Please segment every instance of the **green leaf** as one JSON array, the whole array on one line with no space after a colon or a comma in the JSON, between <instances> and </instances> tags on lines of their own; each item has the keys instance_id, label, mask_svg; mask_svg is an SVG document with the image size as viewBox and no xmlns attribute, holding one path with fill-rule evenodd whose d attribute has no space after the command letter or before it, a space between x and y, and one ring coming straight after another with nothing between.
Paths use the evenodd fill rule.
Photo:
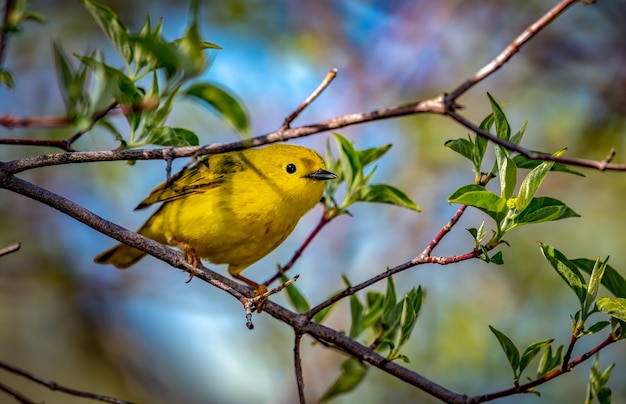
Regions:
<instances>
[{"instance_id":1,"label":"green leaf","mask_svg":"<svg viewBox=\"0 0 626 404\"><path fill-rule=\"evenodd\" d=\"M329 389L324 394L319 401L321 403L325 403L329 401L333 398L346 393L354 389L361 383L365 376L369 367L357 361L356 359L351 358L344 361L341 367L342 373Z\"/></svg>"},{"instance_id":2,"label":"green leaf","mask_svg":"<svg viewBox=\"0 0 626 404\"><path fill-rule=\"evenodd\" d=\"M519 144L525 132L527 125L528 121L525 121L522 125L520 129L509 139L510 142L515 144Z\"/></svg>"},{"instance_id":3,"label":"green leaf","mask_svg":"<svg viewBox=\"0 0 626 404\"><path fill-rule=\"evenodd\" d=\"M141 51L146 63L151 63L156 68L163 68L168 79L185 74L185 72L193 70L193 63L187 56L183 54L177 46L172 43L166 41L159 36L153 35L145 36L141 35L130 35L127 41L137 47Z\"/></svg>"},{"instance_id":4,"label":"green leaf","mask_svg":"<svg viewBox=\"0 0 626 404\"><path fill-rule=\"evenodd\" d=\"M600 312L608 314L622 321L626 321L626 298L619 298L603 297L597 300L596 304Z\"/></svg>"},{"instance_id":5,"label":"green leaf","mask_svg":"<svg viewBox=\"0 0 626 404\"><path fill-rule=\"evenodd\" d=\"M387 342L391 346L391 350L390 355L395 354L394 350L396 346L396 337L399 329L403 314L404 310L404 302L401 300L395 304L391 310L387 312L383 312L382 322L383 332L383 341Z\"/></svg>"},{"instance_id":6,"label":"green leaf","mask_svg":"<svg viewBox=\"0 0 626 404\"><path fill-rule=\"evenodd\" d=\"M587 295L584 304L584 312L587 313L591 307L597 295L598 289L605 271L608 259L608 256L604 262L600 262L599 259L595 263L588 283L587 290Z\"/></svg>"},{"instance_id":7,"label":"green leaf","mask_svg":"<svg viewBox=\"0 0 626 404\"><path fill-rule=\"evenodd\" d=\"M487 139L481 136L476 135L474 139L475 150L475 158L474 165L475 163L476 172L479 173L482 162L487 149L488 143ZM488 114L478 127L482 130L489 132L494 123L494 113Z\"/></svg>"},{"instance_id":8,"label":"green leaf","mask_svg":"<svg viewBox=\"0 0 626 404\"><path fill-rule=\"evenodd\" d=\"M387 153L392 146L392 144L387 144L385 145L366 149L357 151L359 161L363 168L381 158L383 155Z\"/></svg>"},{"instance_id":9,"label":"green leaf","mask_svg":"<svg viewBox=\"0 0 626 404\"><path fill-rule=\"evenodd\" d=\"M526 349L522 355L520 360L519 369L520 375L543 348L550 345L553 341L553 339L545 340L536 342L529 345Z\"/></svg>"},{"instance_id":10,"label":"green leaf","mask_svg":"<svg viewBox=\"0 0 626 404\"><path fill-rule=\"evenodd\" d=\"M626 279L613 267L607 264L601 282L604 287L616 297L626 298ZM577 267L589 274L591 274L595 265L595 261L583 258L571 260Z\"/></svg>"},{"instance_id":11,"label":"green leaf","mask_svg":"<svg viewBox=\"0 0 626 404\"><path fill-rule=\"evenodd\" d=\"M508 141L510 137L510 126L506 117L500 106L491 95L492 94L487 93L488 98L492 109L494 120L496 128L496 133L498 138Z\"/></svg>"},{"instance_id":12,"label":"green leaf","mask_svg":"<svg viewBox=\"0 0 626 404\"><path fill-rule=\"evenodd\" d=\"M160 126L149 131L145 139L145 143L163 146L195 146L199 145L199 140L197 135L193 132L184 128L165 126Z\"/></svg>"},{"instance_id":13,"label":"green leaf","mask_svg":"<svg viewBox=\"0 0 626 404\"><path fill-rule=\"evenodd\" d=\"M128 41L128 28L120 21L118 17L112 9L108 7L90 0L83 0L86 7L98 24L126 62L130 64L133 58L133 54L132 49Z\"/></svg>"},{"instance_id":14,"label":"green leaf","mask_svg":"<svg viewBox=\"0 0 626 404\"><path fill-rule=\"evenodd\" d=\"M599 321L587 329L585 330L585 334L593 334L598 332L610 325L610 321Z\"/></svg>"},{"instance_id":15,"label":"green leaf","mask_svg":"<svg viewBox=\"0 0 626 404\"><path fill-rule=\"evenodd\" d=\"M103 72L107 81L115 88L114 95L119 104L126 105L138 105L143 98L143 94L137 88L132 80L118 70L94 58L80 55L75 55L81 62L96 72Z\"/></svg>"},{"instance_id":16,"label":"green leaf","mask_svg":"<svg viewBox=\"0 0 626 404\"><path fill-rule=\"evenodd\" d=\"M395 286L394 282L391 276L387 278L387 286L383 304L383 317L389 316L393 310L396 304L396 299L397 299L396 295Z\"/></svg>"},{"instance_id":17,"label":"green leaf","mask_svg":"<svg viewBox=\"0 0 626 404\"><path fill-rule=\"evenodd\" d=\"M382 203L394 205L411 209L419 212L421 209L408 196L398 189L390 185L384 184L369 184L358 187L353 197L355 201L368 202Z\"/></svg>"},{"instance_id":18,"label":"green leaf","mask_svg":"<svg viewBox=\"0 0 626 404\"><path fill-rule=\"evenodd\" d=\"M425 295L420 285L417 289L414 288L404 296L404 312L400 324L400 337L398 343L398 347L403 346L409 339L416 323Z\"/></svg>"},{"instance_id":19,"label":"green leaf","mask_svg":"<svg viewBox=\"0 0 626 404\"><path fill-rule=\"evenodd\" d=\"M291 283L286 289L288 299L293 307L294 307L296 312L301 313L305 313L310 310L310 306L307 300L297 287L296 288L295 283ZM280 278L283 283L287 282L289 279L286 275L282 274Z\"/></svg>"},{"instance_id":20,"label":"green leaf","mask_svg":"<svg viewBox=\"0 0 626 404\"><path fill-rule=\"evenodd\" d=\"M514 373L514 379L517 380L519 379L519 375L518 370L520 363L520 355L518 350L512 341L504 334L498 330L491 326L489 326L490 329L494 334L498 340L506 356L508 361L512 368Z\"/></svg>"},{"instance_id":21,"label":"green leaf","mask_svg":"<svg viewBox=\"0 0 626 404\"><path fill-rule=\"evenodd\" d=\"M587 396L587 402L591 402L594 392L596 397L601 404L609 404L611 401L611 390L606 386L608 382L611 372L616 364L611 365L602 372L599 365L599 354L596 354L595 358L590 370L589 385Z\"/></svg>"},{"instance_id":22,"label":"green leaf","mask_svg":"<svg viewBox=\"0 0 626 404\"><path fill-rule=\"evenodd\" d=\"M208 62L203 53L204 45L199 32L198 16L200 15L199 10L199 0L192 0L190 3L189 17L191 22L187 28L185 34L177 44L181 50L192 62L193 66L193 70L187 72L188 75L194 77L203 72L208 67Z\"/></svg>"},{"instance_id":23,"label":"green leaf","mask_svg":"<svg viewBox=\"0 0 626 404\"><path fill-rule=\"evenodd\" d=\"M184 95L195 98L203 102L204 105L217 112L219 116L229 123L244 136L248 136L250 132L248 115L242 104L232 95L227 91L214 84L204 82L195 84L186 89L183 93Z\"/></svg>"},{"instance_id":24,"label":"green leaf","mask_svg":"<svg viewBox=\"0 0 626 404\"><path fill-rule=\"evenodd\" d=\"M529 172L522 182L520 188L516 202L516 208L521 212L528 206L545 177L550 170L554 162L543 162L537 167Z\"/></svg>"},{"instance_id":25,"label":"green leaf","mask_svg":"<svg viewBox=\"0 0 626 404\"><path fill-rule=\"evenodd\" d=\"M506 201L494 193L488 190L484 187L476 184L469 184L461 187L448 197L448 202L462 204L475 207L491 217L498 223L502 221L506 215L507 210Z\"/></svg>"},{"instance_id":26,"label":"green leaf","mask_svg":"<svg viewBox=\"0 0 626 404\"><path fill-rule=\"evenodd\" d=\"M312 321L318 323L322 323L330 313L331 311L336 305L331 305L323 309L318 312L312 317Z\"/></svg>"},{"instance_id":27,"label":"green leaf","mask_svg":"<svg viewBox=\"0 0 626 404\"><path fill-rule=\"evenodd\" d=\"M537 374L537 378L541 378L557 368L560 367L562 362L564 349L564 345L560 345L557 349L554 356L552 354L552 350L551 345L548 345L541 358L539 364Z\"/></svg>"},{"instance_id":28,"label":"green leaf","mask_svg":"<svg viewBox=\"0 0 626 404\"><path fill-rule=\"evenodd\" d=\"M454 151L460 154L468 159L473 162L475 161L475 147L471 140L466 139L462 138L458 138L460 139L449 140L444 143L444 146L449 148Z\"/></svg>"},{"instance_id":29,"label":"green leaf","mask_svg":"<svg viewBox=\"0 0 626 404\"><path fill-rule=\"evenodd\" d=\"M540 247L543 255L562 278L576 294L581 304L585 301L586 293L586 286L585 281L575 265L570 261L558 250L546 244L540 243Z\"/></svg>"},{"instance_id":30,"label":"green leaf","mask_svg":"<svg viewBox=\"0 0 626 404\"><path fill-rule=\"evenodd\" d=\"M535 224L549 221L553 221L573 217L580 217L577 213L560 201L556 199L548 197L539 197L537 198L533 198L523 211L517 216L513 220L514 225L517 226L529 224Z\"/></svg>"},{"instance_id":31,"label":"green leaf","mask_svg":"<svg viewBox=\"0 0 626 404\"><path fill-rule=\"evenodd\" d=\"M9 71L2 69L0 69L0 84L10 89L14 88L15 84L13 77Z\"/></svg>"},{"instance_id":32,"label":"green leaf","mask_svg":"<svg viewBox=\"0 0 626 404\"><path fill-rule=\"evenodd\" d=\"M384 297L381 293L373 291L367 292L367 300L368 308L364 314L362 319L362 323L363 329L367 329L374 324L379 321L383 310Z\"/></svg>"},{"instance_id":33,"label":"green leaf","mask_svg":"<svg viewBox=\"0 0 626 404\"><path fill-rule=\"evenodd\" d=\"M356 295L351 295L350 297L351 321L351 325L349 333L349 338L355 338L363 331L362 322L364 308L362 304Z\"/></svg>"},{"instance_id":34,"label":"green leaf","mask_svg":"<svg viewBox=\"0 0 626 404\"><path fill-rule=\"evenodd\" d=\"M82 64L80 69L76 71L71 64L67 55L60 44L56 42L53 45L53 50L58 81L60 86L60 90L62 94L66 107L67 115L72 116L77 113L80 106L84 104L86 98L84 89L87 76L87 68L85 64ZM93 94L97 92L102 93L102 88L97 88L91 91ZM104 83L96 83L105 86ZM96 106L93 102L92 107ZM111 99L107 101L110 103Z\"/></svg>"},{"instance_id":35,"label":"green leaf","mask_svg":"<svg viewBox=\"0 0 626 404\"><path fill-rule=\"evenodd\" d=\"M520 155L516 155L513 160L518 168L529 169L533 169L539 166L543 161L539 160L531 160L524 156ZM554 163L551 169L551 171L567 173L583 177L586 176L582 173L572 169L568 166L564 164L560 163Z\"/></svg>"},{"instance_id":36,"label":"green leaf","mask_svg":"<svg viewBox=\"0 0 626 404\"><path fill-rule=\"evenodd\" d=\"M339 155L340 171L346 184L347 190L349 195L355 192L355 186L358 186L362 177L362 171L363 167L359 159L359 155L354 146L348 139L337 133L333 133L333 136L336 142Z\"/></svg>"},{"instance_id":37,"label":"green leaf","mask_svg":"<svg viewBox=\"0 0 626 404\"><path fill-rule=\"evenodd\" d=\"M503 255L502 251L499 251L489 258L489 262L494 264L496 265L500 265L504 264L503 259Z\"/></svg>"},{"instance_id":38,"label":"green leaf","mask_svg":"<svg viewBox=\"0 0 626 404\"><path fill-rule=\"evenodd\" d=\"M498 167L498 174L500 179L501 197L507 200L513 196L513 191L514 191L517 179L517 170L513 161L509 158L507 150L495 144L496 159Z\"/></svg>"}]
</instances>

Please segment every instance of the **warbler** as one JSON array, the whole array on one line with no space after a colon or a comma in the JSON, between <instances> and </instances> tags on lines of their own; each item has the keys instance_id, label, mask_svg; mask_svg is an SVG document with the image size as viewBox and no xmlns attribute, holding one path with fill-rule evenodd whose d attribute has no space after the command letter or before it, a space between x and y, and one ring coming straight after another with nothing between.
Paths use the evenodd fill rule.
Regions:
<instances>
[{"instance_id":1,"label":"warbler","mask_svg":"<svg viewBox=\"0 0 626 404\"><path fill-rule=\"evenodd\" d=\"M324 190L324 182L338 177L327 170L322 159L314 150L294 145L276 144L265 147L201 157L191 168L184 169L169 180L156 187L134 210L139 210L160 202L162 206L136 232L161 243L180 248L192 265L198 265L201 258L216 264L227 264L230 275L259 291L264 287L240 274L243 270L275 249L291 234L301 217L315 206L321 200ZM101 264L111 264L120 269L129 268L147 254L124 244L119 244L95 257L94 262Z\"/></svg>"}]
</instances>

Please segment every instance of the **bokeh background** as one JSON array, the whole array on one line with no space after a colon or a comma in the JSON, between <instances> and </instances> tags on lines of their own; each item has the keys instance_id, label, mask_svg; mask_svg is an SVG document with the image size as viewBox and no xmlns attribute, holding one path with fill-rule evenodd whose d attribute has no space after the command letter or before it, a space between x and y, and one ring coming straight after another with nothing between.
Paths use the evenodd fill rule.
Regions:
<instances>
[{"instance_id":1,"label":"bokeh background","mask_svg":"<svg viewBox=\"0 0 626 404\"><path fill-rule=\"evenodd\" d=\"M293 371L291 329L264 315L256 315L254 331L247 330L240 303L198 280L186 285L187 275L149 257L128 272L94 265L91 258L114 241L50 208L7 191L0 191L0 247L22 241L21 251L0 258L0 360L71 387L145 403L289 403L297 400ZM204 38L223 46L206 78L226 86L239 96L250 112L254 136L271 131L314 89L330 68L338 68L338 78L294 124L305 124L346 113L366 111L430 97L456 87L557 1L310 1L203 1L202 16ZM510 387L511 373L488 324L506 332L521 348L540 339L556 338L555 346L569 342L570 317L577 309L577 299L540 255L537 240L553 245L570 257L611 257L610 263L626 276L625 214L626 175L585 170L586 178L552 173L539 192L563 200L583 217L518 229L506 237L512 247L503 247L505 265L497 266L475 261L445 267L422 266L396 276L399 293L421 284L429 293L422 314L404 353L411 359L410 368L455 391L472 395ZM600 160L615 146L619 163L626 152L626 1L606 0L592 6L576 5L545 30L500 71L462 97L466 115L478 123L489 112L486 91L503 103L514 130L529 120L524 146L549 152L568 146L568 155ZM414 116L342 129L359 149L393 142L394 148L380 161L374 180L400 187L423 208L422 214L383 205L359 205L325 229L295 267L299 286L314 305L342 286L342 273L355 283L416 256L457 209L445 200L459 186L474 180L469 163L442 146L446 140L467 135L467 131L440 116ZM15 90L0 89L0 113L27 116L63 115L64 109L56 81L51 43L58 40L70 53L104 49L111 64L120 61L80 2L39 0L30 5L47 16L46 25L29 24L21 35L10 41L6 64L18 82ZM130 166L121 162L52 167L23 173L22 177L69 198L126 227L137 228L150 213L131 210L164 176L164 162L150 161ZM163 16L165 37L179 37L187 20L187 4L165 1L106 1L134 31L141 27L148 12L154 21ZM435 402L429 396L373 368L357 391L337 399L336 403ZM343 356L304 339L303 362L307 398L314 402L337 377ZM538 388L543 396L525 395L501 400L508 403L544 402L560 403L583 402L591 360L565 376ZM180 102L176 107L170 124L189 128L201 135L201 144L237 139L233 131L211 113L192 103ZM285 263L322 214L319 207L304 218L294 233L280 248L245 272L254 280L269 278L278 263ZM626 344L620 343L600 352L601 367L617 362L610 385L615 403L626 402ZM470 250L474 244L464 228L479 226L486 217L471 210L434 253L453 256ZM51 392L2 371L0 381L45 403L79 403L83 400ZM0 129L0 137L65 139L73 130ZM82 150L110 149L117 146L109 134L95 130L75 145ZM57 151L49 148L0 147L1 160ZM337 329L349 329L349 308L342 303L327 321ZM294 142L323 151L328 133ZM599 342L602 336L593 336L576 347L575 355ZM1 394L0 402L12 402Z\"/></svg>"}]
</instances>

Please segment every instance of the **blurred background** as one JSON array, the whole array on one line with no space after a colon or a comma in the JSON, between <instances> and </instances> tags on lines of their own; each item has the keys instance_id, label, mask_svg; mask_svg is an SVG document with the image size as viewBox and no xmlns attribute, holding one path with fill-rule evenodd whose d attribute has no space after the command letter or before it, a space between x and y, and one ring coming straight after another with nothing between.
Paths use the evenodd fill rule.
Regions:
<instances>
[{"instance_id":1,"label":"blurred background","mask_svg":"<svg viewBox=\"0 0 626 404\"><path fill-rule=\"evenodd\" d=\"M0 248L21 241L21 251L0 258L0 359L66 386L143 403L291 403L297 396L292 366L292 330L266 315L254 315L255 329L249 332L240 303L197 279L186 285L187 275L149 257L127 272L95 265L92 257L115 242L49 207L0 189ZM202 1L203 38L223 47L205 78L230 88L250 110L253 136L276 130L288 114L307 97L331 68L338 68L338 78L293 124L306 124L347 113L361 112L428 98L454 88L500 52L512 39L557 1L386 1L378 0L319 2L295 1ZM577 299L541 256L537 241L553 245L571 258L611 256L610 264L626 275L625 174L585 170L586 178L556 173L549 176L539 192L564 201L583 217L517 229L506 238L512 247L503 247L505 265L497 266L478 261L446 266L420 266L394 277L400 294L421 284L429 295L405 353L412 360L408 367L456 392L474 395L510 387L511 371L488 325L507 333L521 349L534 341L555 338L554 347L569 343L571 316L577 309ZM504 104L514 132L528 119L524 146L551 152L567 146L569 155L601 161L614 146L618 162L624 162L626 122L626 1L606 0L592 6L576 5L545 30L498 72L461 98L465 115L478 123L490 111L486 91ZM380 162L373 182L386 182L403 190L423 208L422 214L383 205L357 205L321 233L292 271L302 276L296 283L314 305L343 286L342 273L355 284L417 255L457 210L446 199L459 186L473 181L470 163L443 146L445 140L467 136L467 131L441 116L414 116L342 129L359 149L391 143L395 146ZM68 52L85 53L104 48L109 63L121 65L113 49L80 2L33 0L30 6L48 17L45 25L28 24L24 32L9 42L6 65L17 81L15 90L0 89L0 113L31 117L61 115L65 112L54 70L51 42L60 41ZM143 161L131 166L121 162L58 166L26 172L20 176L60 194L127 228L136 229L152 212L132 210L165 177L163 161ZM188 4L165 1L105 1L133 31L140 29L148 12L154 21L164 17L164 35L171 40L183 35ZM428 395L372 368L361 386L335 403L434 402ZM307 399L315 402L339 375L343 355L314 344L305 336L302 353ZM566 375L539 388L543 398L524 394L501 402L583 403L590 365L590 360ZM182 102L176 106L170 124L197 131L203 144L237 139L230 127L198 105ZM282 246L246 271L248 277L262 282L289 258L321 216L320 206L307 215ZM471 210L434 253L441 256L461 254L474 248L466 228L493 225L485 216ZM615 403L626 402L626 343L616 343L600 353L601 368L618 361L610 382ZM0 381L45 403L82 403L86 400L48 391L2 371ZM65 139L73 129L52 130L0 128L0 137ZM94 130L75 144L79 150L111 149L117 146L110 134ZM1 161L58 151L54 149L1 146ZM326 323L337 329L349 329L349 307L340 303ZM327 133L293 142L323 151ZM604 333L583 340L575 349L576 357L605 337ZM286 304L282 295L271 300ZM0 402L11 402L6 395L0 395ZM526 374L534 376L535 362Z\"/></svg>"}]
</instances>

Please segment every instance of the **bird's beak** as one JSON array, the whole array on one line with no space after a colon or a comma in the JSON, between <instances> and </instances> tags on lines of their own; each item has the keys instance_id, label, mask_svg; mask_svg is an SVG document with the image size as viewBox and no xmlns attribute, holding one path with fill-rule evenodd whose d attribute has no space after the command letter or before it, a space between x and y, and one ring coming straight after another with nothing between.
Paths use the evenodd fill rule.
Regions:
<instances>
[{"instance_id":1,"label":"bird's beak","mask_svg":"<svg viewBox=\"0 0 626 404\"><path fill-rule=\"evenodd\" d=\"M334 173L321 169L318 170L313 172L304 177L309 178L317 180L330 180L338 178Z\"/></svg>"}]
</instances>

